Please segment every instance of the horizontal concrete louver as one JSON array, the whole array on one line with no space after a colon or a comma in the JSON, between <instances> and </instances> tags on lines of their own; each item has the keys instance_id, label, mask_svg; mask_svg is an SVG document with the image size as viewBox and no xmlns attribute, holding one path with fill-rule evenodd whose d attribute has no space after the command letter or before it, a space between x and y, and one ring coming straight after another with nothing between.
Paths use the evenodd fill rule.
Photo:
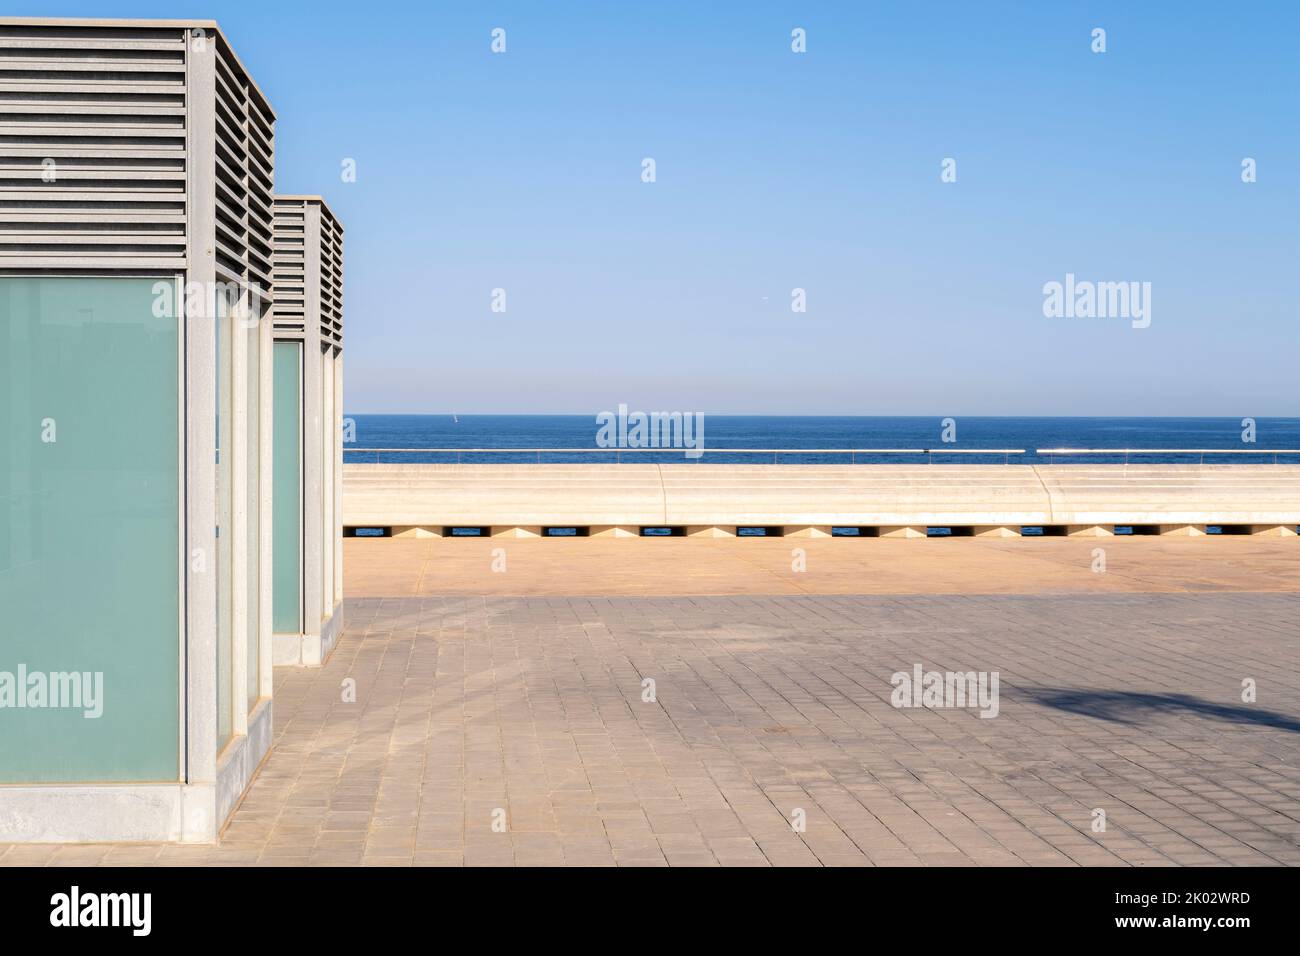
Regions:
<instances>
[{"instance_id":1,"label":"horizontal concrete louver","mask_svg":"<svg viewBox=\"0 0 1300 956\"><path fill-rule=\"evenodd\" d=\"M274 294L273 321L276 337L284 339L318 339L323 352L327 347L341 352L343 339L342 295L343 255L343 228L323 200L316 196L275 196L274 201Z\"/></svg>"},{"instance_id":2,"label":"horizontal concrete louver","mask_svg":"<svg viewBox=\"0 0 1300 956\"><path fill-rule=\"evenodd\" d=\"M276 337L301 339L305 332L306 286L305 261L306 203L300 200L285 200L277 197L273 201L273 286L274 290L273 325Z\"/></svg>"},{"instance_id":3,"label":"horizontal concrete louver","mask_svg":"<svg viewBox=\"0 0 1300 956\"><path fill-rule=\"evenodd\" d=\"M0 18L0 273L157 274L187 270L190 250L212 250L217 278L251 285L269 299L271 283L271 196L273 192L274 114L215 25L208 21L88 21ZM215 112L215 176L192 183L203 163L190 154L192 125L206 111ZM187 231L196 219L187 204L195 187L211 194L215 204L214 234L195 236ZM195 93L194 50L214 51L215 95Z\"/></svg>"},{"instance_id":4,"label":"horizontal concrete louver","mask_svg":"<svg viewBox=\"0 0 1300 956\"><path fill-rule=\"evenodd\" d=\"M320 206L321 222L321 314L320 318L322 342L331 342L336 348L341 349L343 340L342 313L343 232L341 224L323 202Z\"/></svg>"},{"instance_id":5,"label":"horizontal concrete louver","mask_svg":"<svg viewBox=\"0 0 1300 956\"><path fill-rule=\"evenodd\" d=\"M0 25L0 264L8 268L181 269L185 265L186 164L186 32L179 28L110 29L36 25Z\"/></svg>"},{"instance_id":6,"label":"horizontal concrete louver","mask_svg":"<svg viewBox=\"0 0 1300 956\"><path fill-rule=\"evenodd\" d=\"M272 287L272 211L274 142L273 115L243 73L225 41L218 34L216 69L217 174L216 179L216 257L219 276L255 286L269 300Z\"/></svg>"}]
</instances>

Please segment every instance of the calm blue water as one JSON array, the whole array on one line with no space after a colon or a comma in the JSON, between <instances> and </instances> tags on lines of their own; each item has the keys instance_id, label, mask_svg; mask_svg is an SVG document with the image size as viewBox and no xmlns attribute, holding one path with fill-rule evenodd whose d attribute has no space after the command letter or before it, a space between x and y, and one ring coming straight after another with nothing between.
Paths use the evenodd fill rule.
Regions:
<instances>
[{"instance_id":1,"label":"calm blue water","mask_svg":"<svg viewBox=\"0 0 1300 956\"><path fill-rule=\"evenodd\" d=\"M1300 418L1256 418L1256 444L1243 444L1241 418L1134 418L958 417L955 445L944 446L940 417L705 416L704 457L691 460L718 463L771 463L772 456L728 455L726 448L809 449L806 453L780 455L780 463L850 463L849 456L816 455L815 448L935 448L934 455L902 456L856 455L856 463L964 462L973 464L1003 462L1004 455L944 455L943 449L1022 448L1029 453L1010 460L1030 464L1049 460L1032 452L1039 448L1134 448L1287 449L1300 452ZM348 448L597 448L595 416L460 415L458 423L447 415L355 415L356 441ZM345 461L455 462L458 454L348 452ZM679 450L623 453L622 461L669 462L686 460ZM614 462L614 454L587 455L550 452L539 455L542 462ZM488 455L460 454L462 462L538 462L538 454ZM1206 456L1206 463L1272 464L1273 455ZM1150 462L1198 462L1202 456L1162 455L1135 459ZM1059 458L1055 461L1123 462L1124 455ZM1300 463L1300 454L1280 457L1281 462Z\"/></svg>"}]
</instances>

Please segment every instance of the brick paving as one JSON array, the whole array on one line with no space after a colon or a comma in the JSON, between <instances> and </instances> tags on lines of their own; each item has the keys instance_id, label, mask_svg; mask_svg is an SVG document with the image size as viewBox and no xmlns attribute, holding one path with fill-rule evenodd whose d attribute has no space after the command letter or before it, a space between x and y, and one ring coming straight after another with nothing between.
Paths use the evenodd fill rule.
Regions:
<instances>
[{"instance_id":1,"label":"brick paving","mask_svg":"<svg viewBox=\"0 0 1300 956\"><path fill-rule=\"evenodd\" d=\"M217 846L0 846L0 864L751 865L1300 865L1300 595L1275 593L1058 595L627 597L423 597L350 599L346 635L324 669L276 669L276 746ZM999 716L985 720L973 709L895 709L889 677L918 663L931 670L998 671ZM1257 681L1257 702L1240 701L1244 678ZM1106 811L1106 832L1093 833L1094 810ZM646 678L654 680L655 700L642 700ZM343 700L351 679L356 702Z\"/></svg>"}]
</instances>

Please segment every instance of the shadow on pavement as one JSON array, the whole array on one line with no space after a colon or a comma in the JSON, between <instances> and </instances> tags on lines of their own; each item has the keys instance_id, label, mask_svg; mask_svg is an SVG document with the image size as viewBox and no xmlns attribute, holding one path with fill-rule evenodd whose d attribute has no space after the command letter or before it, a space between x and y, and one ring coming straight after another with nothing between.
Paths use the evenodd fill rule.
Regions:
<instances>
[{"instance_id":1,"label":"shadow on pavement","mask_svg":"<svg viewBox=\"0 0 1300 956\"><path fill-rule=\"evenodd\" d=\"M1048 687L1044 688L1025 688L1021 691L1040 704L1071 713L1119 723L1136 724L1146 717L1161 714L1180 714L1198 716L1238 724L1253 724L1300 734L1300 719L1263 708L1223 704L1184 694L1161 694Z\"/></svg>"}]
</instances>

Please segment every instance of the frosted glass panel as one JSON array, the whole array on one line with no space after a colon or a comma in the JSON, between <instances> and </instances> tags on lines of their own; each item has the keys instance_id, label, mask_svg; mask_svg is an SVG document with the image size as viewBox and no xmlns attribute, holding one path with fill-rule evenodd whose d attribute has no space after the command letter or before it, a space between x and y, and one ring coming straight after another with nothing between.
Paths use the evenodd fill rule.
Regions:
<instances>
[{"instance_id":1,"label":"frosted glass panel","mask_svg":"<svg viewBox=\"0 0 1300 956\"><path fill-rule=\"evenodd\" d=\"M155 278L18 278L0 277L0 782L170 781L179 779L180 482L178 323L173 315L154 316Z\"/></svg>"},{"instance_id":2,"label":"frosted glass panel","mask_svg":"<svg viewBox=\"0 0 1300 956\"><path fill-rule=\"evenodd\" d=\"M274 444L273 480L274 484L273 509L274 540L273 544L274 590L273 631L277 633L302 633L302 587L301 554L302 517L301 404L302 346L294 342L276 342L274 348L275 381L273 438Z\"/></svg>"}]
</instances>

